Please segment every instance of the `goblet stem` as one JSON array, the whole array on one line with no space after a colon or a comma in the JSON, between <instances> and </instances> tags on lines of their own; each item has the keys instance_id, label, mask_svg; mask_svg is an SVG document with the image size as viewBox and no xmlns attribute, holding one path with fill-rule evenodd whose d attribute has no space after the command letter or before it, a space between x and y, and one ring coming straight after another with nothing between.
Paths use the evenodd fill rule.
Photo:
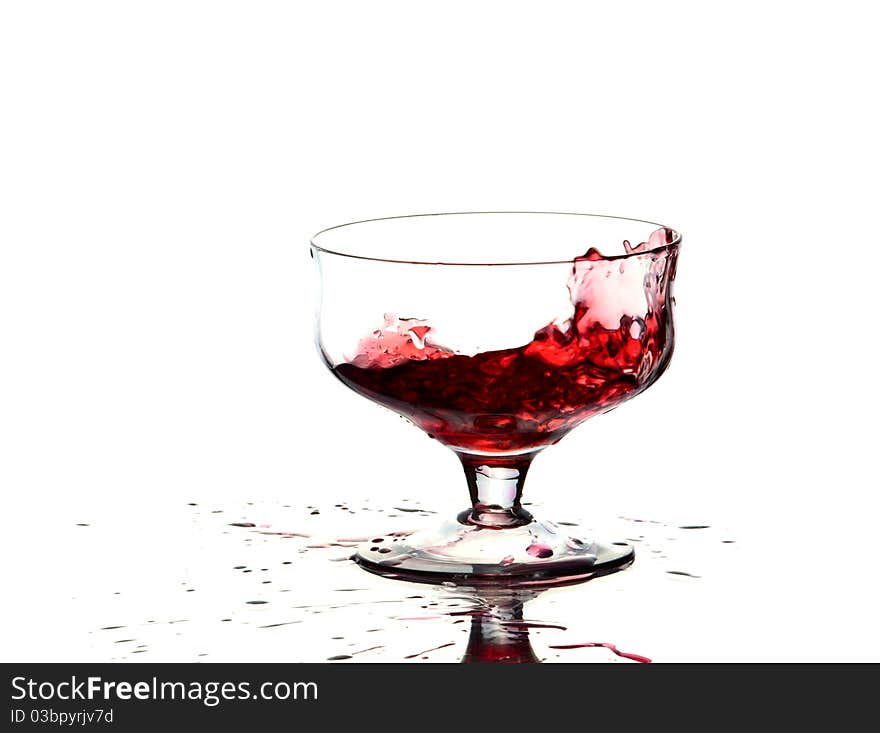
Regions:
<instances>
[{"instance_id":1,"label":"goblet stem","mask_svg":"<svg viewBox=\"0 0 880 733\"><path fill-rule=\"evenodd\" d=\"M571 537L567 530L547 521L537 521L521 505L523 484L535 452L513 456L490 456L459 452L470 492L472 506L458 515L456 520L410 533L396 533L374 538L360 547L353 559L369 571L390 577L430 582L461 582L513 586L522 581L530 587L574 582L614 572L629 565L633 559L633 548L619 543L604 545L587 538ZM485 636L486 629L482 622L475 624L473 634Z\"/></svg>"},{"instance_id":2,"label":"goblet stem","mask_svg":"<svg viewBox=\"0 0 880 733\"><path fill-rule=\"evenodd\" d=\"M535 453L505 457L493 457L481 456L465 453L459 453L467 481L471 498L472 508L459 515L459 521L485 528L498 529L517 527L527 524L532 520L531 514L522 508L520 503L526 475Z\"/></svg>"}]
</instances>

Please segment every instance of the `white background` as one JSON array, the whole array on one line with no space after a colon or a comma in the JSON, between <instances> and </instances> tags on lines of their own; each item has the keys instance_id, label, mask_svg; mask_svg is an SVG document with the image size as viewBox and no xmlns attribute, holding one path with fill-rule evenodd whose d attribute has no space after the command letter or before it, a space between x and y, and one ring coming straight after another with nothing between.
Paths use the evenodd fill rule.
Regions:
<instances>
[{"instance_id":1,"label":"white background","mask_svg":"<svg viewBox=\"0 0 880 733\"><path fill-rule=\"evenodd\" d=\"M29 659L76 657L54 599L57 589L99 583L107 573L142 572L164 551L162 517L184 502L286 499L307 503L357 493L347 482L358 468L374 497L395 496L416 477L459 504L465 496L455 459L402 421L345 391L323 368L312 346L313 277L307 238L322 227L361 218L428 211L515 209L586 211L661 220L685 236L676 285L678 344L671 368L655 387L622 409L585 425L534 464L531 489L611 513L725 524L741 549L722 602L708 599L681 629L713 644L719 659L880 659L877 619L877 410L878 176L877 27L868 3L702 2L163 2L148 2L5 2L0 11L0 482L3 499L3 657ZM90 565L70 559L67 527L101 518L156 541L96 549ZM397 466L368 483L376 464L392 454ZM713 658L707 647L684 656Z\"/></svg>"}]
</instances>

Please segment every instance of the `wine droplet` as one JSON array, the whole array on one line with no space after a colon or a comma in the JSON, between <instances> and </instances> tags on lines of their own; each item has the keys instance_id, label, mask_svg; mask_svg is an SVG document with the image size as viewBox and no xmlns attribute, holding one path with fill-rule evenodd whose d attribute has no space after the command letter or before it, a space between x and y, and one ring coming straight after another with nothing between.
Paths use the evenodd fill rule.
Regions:
<instances>
[{"instance_id":1,"label":"wine droplet","mask_svg":"<svg viewBox=\"0 0 880 733\"><path fill-rule=\"evenodd\" d=\"M545 559L554 555L553 550L548 545L541 543L532 543L526 550L526 552L536 558Z\"/></svg>"}]
</instances>

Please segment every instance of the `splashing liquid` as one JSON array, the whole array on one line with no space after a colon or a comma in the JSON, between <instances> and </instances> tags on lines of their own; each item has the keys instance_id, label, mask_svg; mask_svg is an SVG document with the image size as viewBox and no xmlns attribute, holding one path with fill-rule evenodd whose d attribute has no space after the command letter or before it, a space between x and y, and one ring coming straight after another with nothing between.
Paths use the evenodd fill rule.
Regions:
<instances>
[{"instance_id":1,"label":"splashing liquid","mask_svg":"<svg viewBox=\"0 0 880 733\"><path fill-rule=\"evenodd\" d=\"M552 322L537 331L532 341L520 347L463 355L431 341L431 327L426 321L386 316L385 325L360 342L355 355L333 371L349 387L403 415L444 444L466 451L499 452L534 450L556 442L585 419L609 410L647 388L662 373L672 354L673 340L669 290L675 271L676 249L661 249L672 240L673 232L660 228L647 241L634 247L624 242L628 258L605 258L594 248L575 260L568 284L573 311L570 317Z\"/></svg>"}]
</instances>

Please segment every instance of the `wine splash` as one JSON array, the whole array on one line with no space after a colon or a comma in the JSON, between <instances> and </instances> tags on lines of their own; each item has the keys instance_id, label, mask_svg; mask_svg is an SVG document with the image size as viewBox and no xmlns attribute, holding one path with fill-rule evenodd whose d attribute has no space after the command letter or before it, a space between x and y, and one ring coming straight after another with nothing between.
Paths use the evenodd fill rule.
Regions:
<instances>
[{"instance_id":1,"label":"wine splash","mask_svg":"<svg viewBox=\"0 0 880 733\"><path fill-rule=\"evenodd\" d=\"M359 342L355 355L334 367L334 373L349 387L407 417L434 438L458 450L482 453L529 452L557 442L583 420L611 409L647 388L659 377L671 357L673 342L670 287L674 276L677 249L662 249L675 235L670 229L657 229L647 241L633 247L625 241L626 257L605 257L593 247L574 261L568 284L573 312L538 329L532 341L520 347L481 352L471 355L457 353L431 340L432 327L427 321L386 314L384 326Z\"/></svg>"}]
</instances>

